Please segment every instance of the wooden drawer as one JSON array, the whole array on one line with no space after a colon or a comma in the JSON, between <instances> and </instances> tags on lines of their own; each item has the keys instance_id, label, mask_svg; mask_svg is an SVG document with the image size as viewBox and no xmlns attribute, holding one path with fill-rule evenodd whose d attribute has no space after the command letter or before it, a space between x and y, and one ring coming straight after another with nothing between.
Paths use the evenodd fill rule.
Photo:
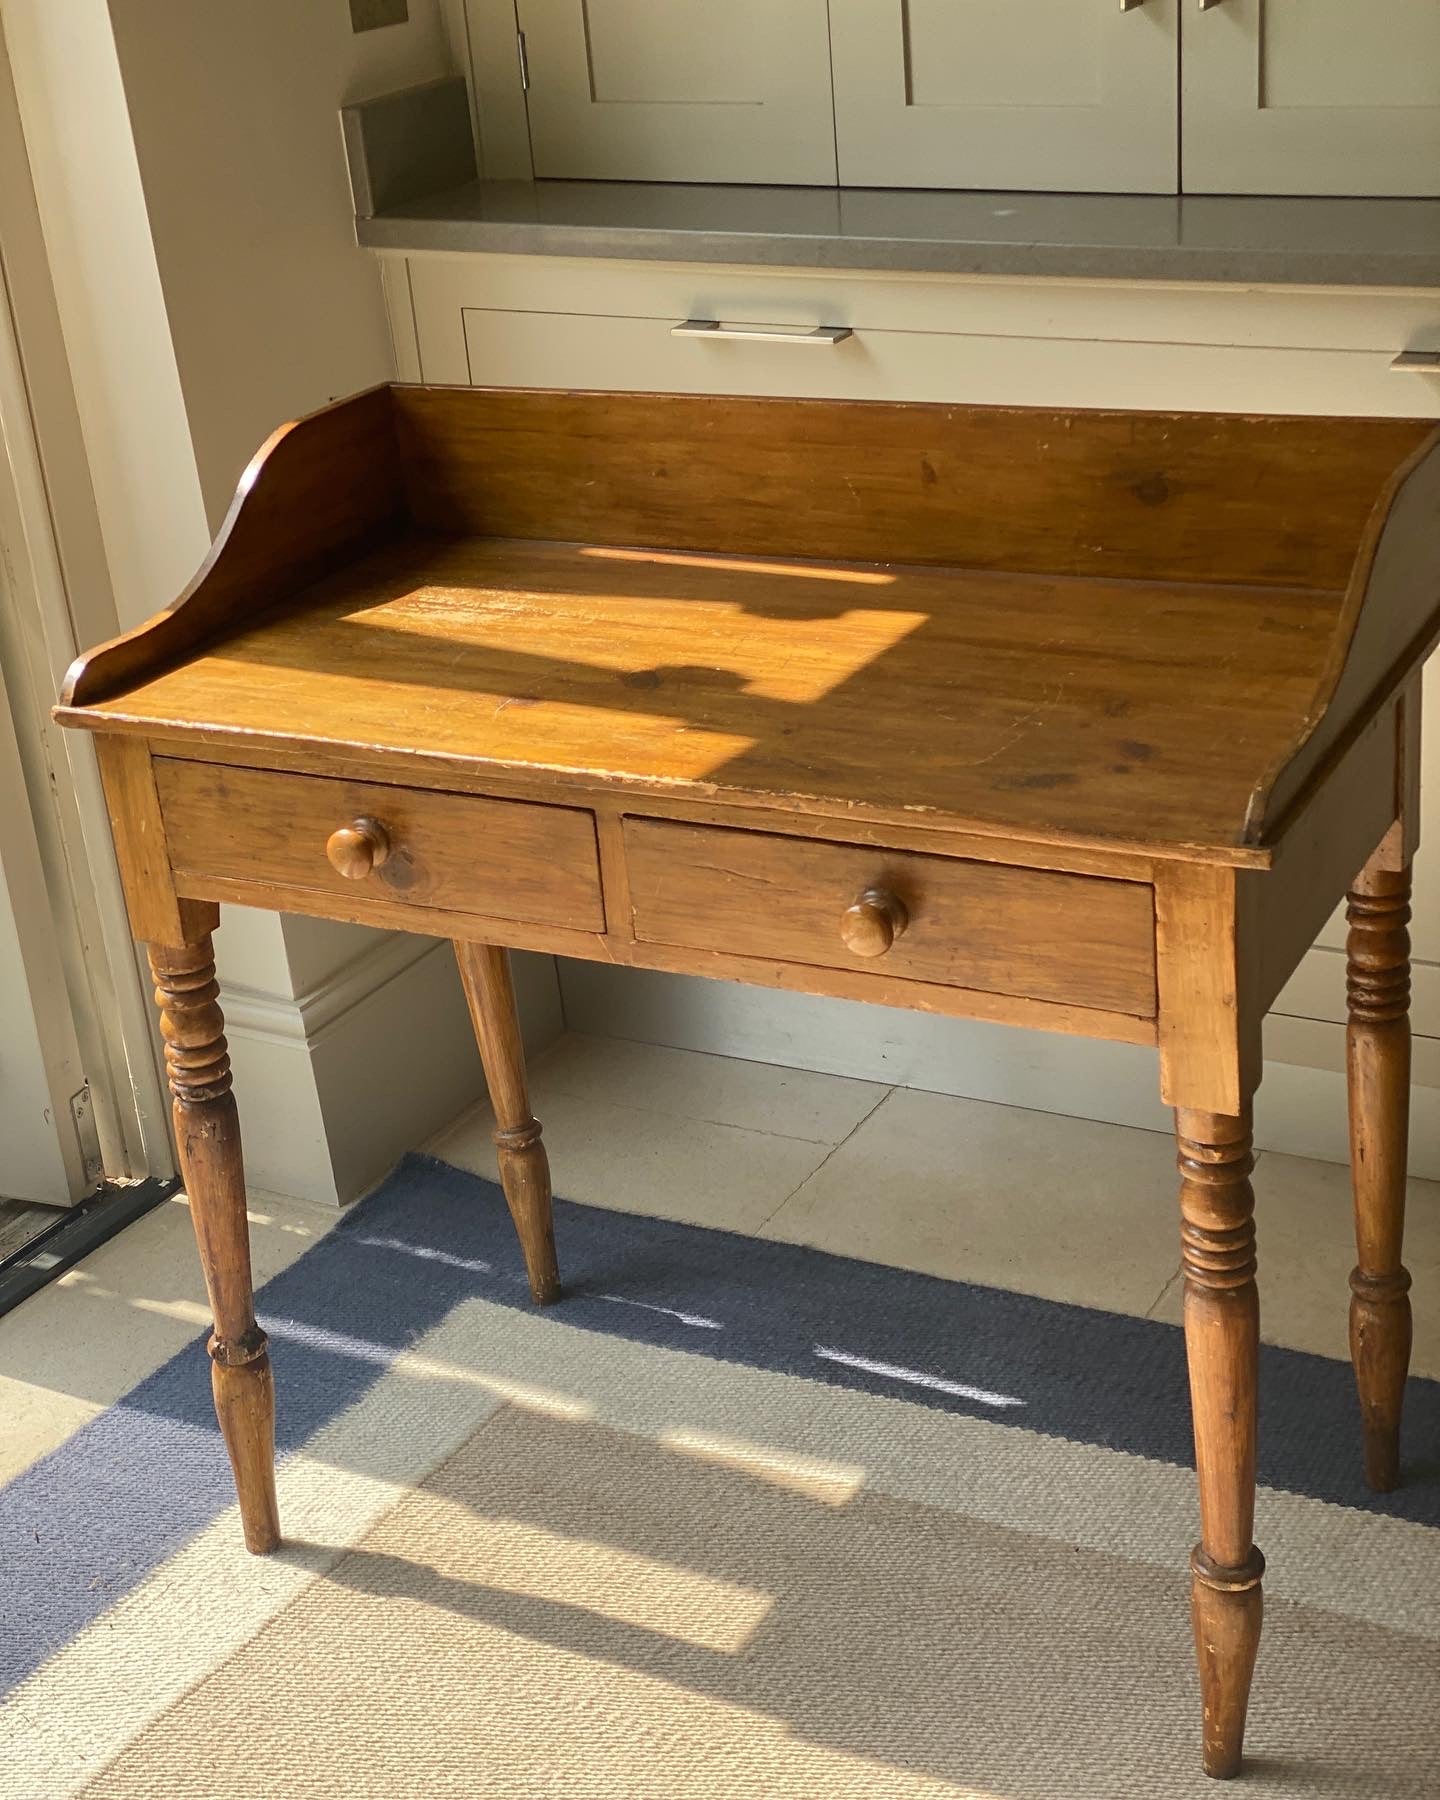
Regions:
<instances>
[{"instance_id":1,"label":"wooden drawer","mask_svg":"<svg viewBox=\"0 0 1440 1800\"><path fill-rule=\"evenodd\" d=\"M593 815L581 809L462 795L443 795L383 785L158 758L154 764L171 863L183 886L184 877L313 890L349 897L365 892L426 907L591 931L604 930L604 917ZM329 835L359 818L377 820L388 840L389 854L371 872L356 880L339 872L326 856Z\"/></svg>"},{"instance_id":2,"label":"wooden drawer","mask_svg":"<svg viewBox=\"0 0 1440 1800\"><path fill-rule=\"evenodd\" d=\"M718 828L629 817L623 826L636 940L837 968L873 969L879 976L976 989L1147 1017L1157 1012L1152 889L1139 883L878 850ZM842 915L861 895L872 888L894 895L909 917L890 948L877 956L856 955L841 938Z\"/></svg>"}]
</instances>

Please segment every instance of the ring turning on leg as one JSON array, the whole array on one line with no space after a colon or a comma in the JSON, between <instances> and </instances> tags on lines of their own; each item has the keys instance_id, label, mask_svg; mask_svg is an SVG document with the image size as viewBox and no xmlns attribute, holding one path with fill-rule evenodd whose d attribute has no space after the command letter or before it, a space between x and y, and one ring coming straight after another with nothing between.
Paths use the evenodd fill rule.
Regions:
<instances>
[{"instance_id":1,"label":"ring turning on leg","mask_svg":"<svg viewBox=\"0 0 1440 1800\"><path fill-rule=\"evenodd\" d=\"M1410 1088L1410 869L1385 869L1371 865L1361 874L1349 896L1347 950L1347 1063L1357 1265L1351 1276L1350 1341L1361 1412L1365 1474L1371 1489L1389 1492L1398 1482L1401 1411L1411 1348L1410 1277L1402 1262Z\"/></svg>"},{"instance_id":2,"label":"ring turning on leg","mask_svg":"<svg viewBox=\"0 0 1440 1800\"><path fill-rule=\"evenodd\" d=\"M1249 1118L1181 1110L1176 1114L1181 1190L1184 1314L1200 1498L1201 1538L1192 1556L1192 1617L1202 1693L1204 1768L1209 1775L1225 1778L1239 1772L1249 1693L1261 1631L1263 1559L1253 1542L1258 1354L1258 1307Z\"/></svg>"},{"instance_id":3,"label":"ring turning on leg","mask_svg":"<svg viewBox=\"0 0 1440 1800\"><path fill-rule=\"evenodd\" d=\"M176 948L152 945L149 956L161 1021L181 1172L187 1192L214 1323L209 1349L216 1412L233 1469L246 1546L257 1554L275 1549L280 1540L274 1473L274 1394L266 1337L255 1321L240 1134L209 934L194 944Z\"/></svg>"}]
</instances>

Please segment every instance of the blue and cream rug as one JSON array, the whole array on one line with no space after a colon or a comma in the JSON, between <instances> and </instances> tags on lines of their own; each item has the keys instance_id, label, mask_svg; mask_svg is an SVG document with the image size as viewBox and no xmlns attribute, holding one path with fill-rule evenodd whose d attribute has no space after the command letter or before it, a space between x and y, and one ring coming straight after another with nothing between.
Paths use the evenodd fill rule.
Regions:
<instances>
[{"instance_id":1,"label":"blue and cream rug","mask_svg":"<svg viewBox=\"0 0 1440 1800\"><path fill-rule=\"evenodd\" d=\"M536 1314L499 1189L434 1161L415 1157L261 1294L280 1395L282 1553L260 1561L243 1553L199 1342L0 1493L0 1793L7 1800L410 1800L410 1796L568 1796L575 1800L1155 1800L1216 1793L1198 1772L1197 1711L1183 1569L1196 1528L1181 1334L1173 1328L672 1223L557 1202L565 1302ZM1258 1796L1440 1796L1440 1383L1411 1384L1406 1487L1381 1501L1361 1487L1349 1369L1322 1357L1266 1350L1258 1538L1269 1558L1265 1638L1253 1701L1246 1789Z\"/></svg>"}]
</instances>

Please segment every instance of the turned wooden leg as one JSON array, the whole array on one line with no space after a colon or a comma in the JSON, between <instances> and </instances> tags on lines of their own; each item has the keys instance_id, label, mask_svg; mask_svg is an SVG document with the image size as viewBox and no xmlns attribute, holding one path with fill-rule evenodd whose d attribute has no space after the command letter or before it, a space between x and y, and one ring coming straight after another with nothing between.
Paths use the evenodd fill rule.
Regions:
<instances>
[{"instance_id":1,"label":"turned wooden leg","mask_svg":"<svg viewBox=\"0 0 1440 1800\"><path fill-rule=\"evenodd\" d=\"M532 1296L539 1305L558 1299L560 1288L553 1229L552 1193L547 1156L541 1138L541 1126L531 1113L508 951L493 945L456 941L455 950L477 1038L496 1121L494 1136L503 1191L521 1244Z\"/></svg>"},{"instance_id":2,"label":"turned wooden leg","mask_svg":"<svg viewBox=\"0 0 1440 1800\"><path fill-rule=\"evenodd\" d=\"M1192 1616L1202 1692L1204 1768L1209 1775L1228 1779L1239 1772L1248 1698L1261 1630L1263 1559L1253 1543L1258 1353L1258 1317L1249 1109L1243 1118L1180 1109L1176 1114L1181 1190L1184 1315L1200 1498L1201 1538L1192 1555Z\"/></svg>"},{"instance_id":3,"label":"turned wooden leg","mask_svg":"<svg viewBox=\"0 0 1440 1800\"><path fill-rule=\"evenodd\" d=\"M149 955L159 1007L181 1170L188 1196L214 1323L209 1349L216 1412L233 1469L246 1546L257 1555L275 1549L280 1539L274 1472L274 1394L266 1337L255 1321L240 1136L209 933L186 947L150 946Z\"/></svg>"},{"instance_id":4,"label":"turned wooden leg","mask_svg":"<svg viewBox=\"0 0 1440 1800\"><path fill-rule=\"evenodd\" d=\"M1410 868L1384 869L1371 860L1349 893L1347 955L1349 1018L1347 1044L1350 1141L1358 1263L1351 1276L1350 1341L1361 1411L1366 1482L1375 1491L1390 1491L1398 1484L1401 1411L1411 1349L1410 1277L1402 1262L1410 1088L1409 958Z\"/></svg>"}]
</instances>

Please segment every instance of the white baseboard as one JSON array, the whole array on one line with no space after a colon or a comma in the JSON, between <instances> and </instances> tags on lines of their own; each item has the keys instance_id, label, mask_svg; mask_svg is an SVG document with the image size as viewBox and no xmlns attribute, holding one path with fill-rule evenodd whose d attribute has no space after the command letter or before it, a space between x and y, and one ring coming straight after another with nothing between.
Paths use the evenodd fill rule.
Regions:
<instances>
[{"instance_id":1,"label":"white baseboard","mask_svg":"<svg viewBox=\"0 0 1440 1800\"><path fill-rule=\"evenodd\" d=\"M449 943L396 934L384 938L297 999L228 988L222 995L242 1123L247 1182L255 1189L323 1204L344 1205L375 1185L406 1150L423 1141L484 1094L483 1076ZM562 1029L558 990L552 958L517 954L513 963L527 1048L538 1049Z\"/></svg>"},{"instance_id":2,"label":"white baseboard","mask_svg":"<svg viewBox=\"0 0 1440 1800\"><path fill-rule=\"evenodd\" d=\"M563 960L558 964L567 1027L578 1031L640 1040L1168 1132L1172 1119L1159 1100L1156 1056L1153 1050L722 982ZM1274 1018L1267 1028L1267 1061L1256 1103L1256 1141L1259 1148L1341 1162L1348 1158L1342 1027L1333 1023ZM1412 1091L1411 1169L1416 1175L1440 1180L1440 1087L1417 1085ZM1434 1040L1418 1045L1417 1070L1434 1067ZM1278 1061L1274 1049L1305 1061Z\"/></svg>"}]
</instances>

